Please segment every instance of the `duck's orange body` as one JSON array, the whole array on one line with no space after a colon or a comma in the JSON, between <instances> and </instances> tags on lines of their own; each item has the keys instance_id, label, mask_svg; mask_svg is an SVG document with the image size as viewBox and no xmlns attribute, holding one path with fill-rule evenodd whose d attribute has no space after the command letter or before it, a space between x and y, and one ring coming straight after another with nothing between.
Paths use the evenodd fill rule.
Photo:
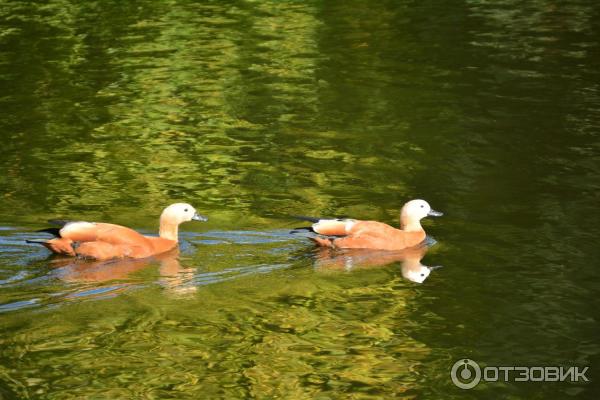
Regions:
<instances>
[{"instance_id":1,"label":"duck's orange body","mask_svg":"<svg viewBox=\"0 0 600 400\"><path fill-rule=\"evenodd\" d=\"M205 221L206 218L198 215L193 207L187 204L177 203L166 208L161 215L159 237L145 236L127 227L106 223L80 222L67 222L57 232L59 237L45 241L29 241L42 244L54 253L72 256L77 256L102 260L127 257L132 258L143 258L163 253L175 248L178 243L178 225L183 222L193 220Z\"/></svg>"},{"instance_id":2,"label":"duck's orange body","mask_svg":"<svg viewBox=\"0 0 600 400\"><path fill-rule=\"evenodd\" d=\"M42 244L55 253L73 256L80 256L103 260L113 258L129 257L134 258L142 258L168 251L177 246L177 241L156 237L144 236L133 230L123 226L105 223L71 222L60 229L60 237L49 240Z\"/></svg>"},{"instance_id":3,"label":"duck's orange body","mask_svg":"<svg viewBox=\"0 0 600 400\"><path fill-rule=\"evenodd\" d=\"M400 250L412 247L422 243L425 239L426 235L423 229L415 231L405 231L380 222L374 221L344 220L340 221L332 220L327 220L313 224L313 230L317 233L323 236L337 236L335 237L315 237L314 240L320 245L329 247L392 250Z\"/></svg>"},{"instance_id":4,"label":"duck's orange body","mask_svg":"<svg viewBox=\"0 0 600 400\"><path fill-rule=\"evenodd\" d=\"M401 214L401 230L387 224L375 221L365 221L350 219L318 219L306 218L316 223L309 228L304 228L315 234L308 237L320 246L350 249L359 249L401 250L419 245L425 240L426 234L420 223L421 219L426 216L439 216L443 214L431 209L428 203L422 200L412 200L403 207Z\"/></svg>"}]
</instances>

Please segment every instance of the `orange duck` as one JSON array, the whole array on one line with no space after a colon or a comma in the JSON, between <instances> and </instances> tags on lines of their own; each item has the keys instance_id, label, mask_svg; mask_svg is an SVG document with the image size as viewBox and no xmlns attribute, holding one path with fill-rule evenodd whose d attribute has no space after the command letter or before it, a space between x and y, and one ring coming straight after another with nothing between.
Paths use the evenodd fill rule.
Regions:
<instances>
[{"instance_id":1,"label":"orange duck","mask_svg":"<svg viewBox=\"0 0 600 400\"><path fill-rule=\"evenodd\" d=\"M183 203L176 203L165 208L160 217L159 237L145 236L129 228L113 224L78 221L59 221L55 220L50 222L59 225L61 228L50 228L39 231L55 234L56 238L48 240L28 240L29 243L40 243L54 253L71 256L76 256L100 260L105 260L115 258L143 258L163 253L175 248L178 242L178 227L181 223L193 220L200 221L207 221L206 217L199 215L191 205Z\"/></svg>"},{"instance_id":2,"label":"orange duck","mask_svg":"<svg viewBox=\"0 0 600 400\"><path fill-rule=\"evenodd\" d=\"M401 228L397 229L387 224L375 221L364 221L352 219L321 219L309 217L296 217L305 220L314 222L311 227L294 229L293 233L302 233L320 246L338 248L355 248L389 250L401 250L421 244L426 239L426 234L420 223L421 219L427 216L442 216L442 212L434 211L426 201L417 199L408 202L402 207L400 219Z\"/></svg>"}]
</instances>

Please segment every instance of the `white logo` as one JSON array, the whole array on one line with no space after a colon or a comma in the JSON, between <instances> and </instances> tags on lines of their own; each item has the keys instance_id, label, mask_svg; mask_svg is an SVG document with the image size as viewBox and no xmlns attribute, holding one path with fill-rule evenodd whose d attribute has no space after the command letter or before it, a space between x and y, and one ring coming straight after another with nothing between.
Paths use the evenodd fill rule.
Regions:
<instances>
[{"instance_id":1,"label":"white logo","mask_svg":"<svg viewBox=\"0 0 600 400\"><path fill-rule=\"evenodd\" d=\"M462 389L470 389L476 386L480 382L481 378L481 370L478 364L474 361L470 359L463 359L456 362L453 366L451 370L451 378L453 383L458 387Z\"/></svg>"},{"instance_id":2,"label":"white logo","mask_svg":"<svg viewBox=\"0 0 600 400\"><path fill-rule=\"evenodd\" d=\"M506 382L513 381L547 382L568 381L572 382L589 381L586 375L589 367L579 368L581 367L543 366L487 366L482 369L476 362L470 359L461 359L454 364L451 370L451 378L454 385L462 389L471 389L478 385L481 380L488 382L493 382L502 381Z\"/></svg>"}]
</instances>

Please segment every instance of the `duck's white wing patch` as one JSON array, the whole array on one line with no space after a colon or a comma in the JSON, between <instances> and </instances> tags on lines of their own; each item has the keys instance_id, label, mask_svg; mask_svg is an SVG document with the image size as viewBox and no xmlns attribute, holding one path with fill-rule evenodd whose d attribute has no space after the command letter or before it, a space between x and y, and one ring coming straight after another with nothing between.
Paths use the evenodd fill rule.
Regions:
<instances>
[{"instance_id":1,"label":"duck's white wing patch","mask_svg":"<svg viewBox=\"0 0 600 400\"><path fill-rule=\"evenodd\" d=\"M60 231L61 236L67 236L70 234L80 232L86 230L93 229L96 225L96 223L81 221L75 222L68 222Z\"/></svg>"},{"instance_id":2,"label":"duck's white wing patch","mask_svg":"<svg viewBox=\"0 0 600 400\"><path fill-rule=\"evenodd\" d=\"M349 219L345 221L345 227L346 233L349 233L354 225L356 224L356 220L353 219Z\"/></svg>"}]
</instances>

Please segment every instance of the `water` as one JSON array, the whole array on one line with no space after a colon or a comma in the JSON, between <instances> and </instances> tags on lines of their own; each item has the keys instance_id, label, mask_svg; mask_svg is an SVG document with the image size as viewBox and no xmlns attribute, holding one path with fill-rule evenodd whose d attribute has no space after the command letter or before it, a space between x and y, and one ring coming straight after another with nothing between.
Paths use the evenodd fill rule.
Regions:
<instances>
[{"instance_id":1,"label":"water","mask_svg":"<svg viewBox=\"0 0 600 400\"><path fill-rule=\"evenodd\" d=\"M235 2L149 1L26 2L0 1L0 195L0 398L365 398L597 398L600 378L598 239L600 91L600 8L593 0L466 2L357 1L343 2ZM184 224L180 251L148 260L85 264L48 257L47 251L23 240L38 237L48 218L65 217L125 224L146 233L155 233L161 208L175 201L188 201L211 220L205 224ZM424 255L378 260L379 255L321 253L305 240L287 234L296 224L288 215L344 215L396 224L403 202L423 197L446 216L423 223L436 242ZM454 362L466 356L485 365L589 366L589 383L483 383L468 391L455 388L448 375ZM410 267L436 266L422 284L410 281Z\"/></svg>"}]
</instances>

